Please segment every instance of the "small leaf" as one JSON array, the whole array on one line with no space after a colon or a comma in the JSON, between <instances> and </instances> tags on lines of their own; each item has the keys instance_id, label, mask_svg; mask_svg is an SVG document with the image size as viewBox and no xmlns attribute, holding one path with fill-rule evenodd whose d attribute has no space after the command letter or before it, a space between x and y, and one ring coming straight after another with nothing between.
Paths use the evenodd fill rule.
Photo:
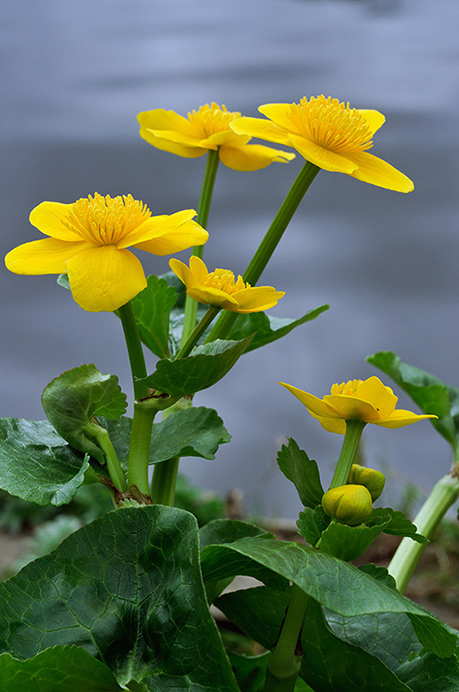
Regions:
<instances>
[{"instance_id":1,"label":"small leaf","mask_svg":"<svg viewBox=\"0 0 459 692\"><path fill-rule=\"evenodd\" d=\"M236 341L217 340L208 344L195 348L187 358L172 360L163 359L158 362L154 373L140 381L155 390L166 393L173 397L190 395L207 388L219 381L233 366L250 343L251 336L241 341Z\"/></svg>"},{"instance_id":2,"label":"small leaf","mask_svg":"<svg viewBox=\"0 0 459 692\"><path fill-rule=\"evenodd\" d=\"M459 661L457 655L451 657L447 659L440 658L432 654L424 654L418 656L402 665L398 672L399 677L408 685L413 692L448 692L456 692L459 688Z\"/></svg>"},{"instance_id":3,"label":"small leaf","mask_svg":"<svg viewBox=\"0 0 459 692\"><path fill-rule=\"evenodd\" d=\"M277 456L277 460L279 467L282 472L295 486L298 492L302 504L306 507L314 508L321 503L322 497L324 493L320 480L320 476L317 464L314 460L310 460L305 451L301 450L295 441L290 437L288 446L283 445Z\"/></svg>"},{"instance_id":4,"label":"small leaf","mask_svg":"<svg viewBox=\"0 0 459 692\"><path fill-rule=\"evenodd\" d=\"M459 390L447 384L432 374L405 363L393 352L387 351L383 351L367 356L366 360L380 369L391 377L403 390L407 392L424 413L437 415L439 419L431 419L431 422L440 433L455 449L459 442Z\"/></svg>"},{"instance_id":5,"label":"small leaf","mask_svg":"<svg viewBox=\"0 0 459 692\"><path fill-rule=\"evenodd\" d=\"M307 506L300 514L297 523L299 533L307 542L313 546L317 544L322 534L330 523L330 518L325 513L321 505L319 505L313 509Z\"/></svg>"},{"instance_id":6,"label":"small leaf","mask_svg":"<svg viewBox=\"0 0 459 692\"><path fill-rule=\"evenodd\" d=\"M0 422L0 487L7 492L24 500L42 505L52 504L58 506L70 502L84 480L84 474L89 466L89 460L78 456L48 421L30 421L14 418L2 418Z\"/></svg>"},{"instance_id":7,"label":"small leaf","mask_svg":"<svg viewBox=\"0 0 459 692\"><path fill-rule=\"evenodd\" d=\"M42 395L42 404L47 417L58 433L76 449L91 455L100 463L104 464L104 454L94 441L94 434L98 424L92 419L98 415L112 419L116 419L124 413L127 405L125 396L119 387L117 377L101 374L93 364L80 366L65 372L48 384Z\"/></svg>"},{"instance_id":8,"label":"small leaf","mask_svg":"<svg viewBox=\"0 0 459 692\"><path fill-rule=\"evenodd\" d=\"M263 312L243 315L238 315L228 335L228 339L240 340L254 333L256 334L245 352L254 350L279 339L286 335L295 328L318 317L321 313L329 309L329 305L323 305L309 311L302 317L295 320L284 318L274 317Z\"/></svg>"},{"instance_id":9,"label":"small leaf","mask_svg":"<svg viewBox=\"0 0 459 692\"><path fill-rule=\"evenodd\" d=\"M367 526L383 526L383 532L387 534L410 538L418 543L425 544L429 543L428 539L417 532L417 528L401 511L395 511L390 508L375 508L367 522Z\"/></svg>"},{"instance_id":10,"label":"small leaf","mask_svg":"<svg viewBox=\"0 0 459 692\"><path fill-rule=\"evenodd\" d=\"M217 545L223 543L230 543L244 537L263 536L272 538L274 536L258 526L245 521L226 519L216 519L203 526L200 530L200 542L201 550L208 545Z\"/></svg>"},{"instance_id":11,"label":"small leaf","mask_svg":"<svg viewBox=\"0 0 459 692\"><path fill-rule=\"evenodd\" d=\"M0 689L4 692L18 692L18 690L28 690L35 692L87 692L117 692L122 690L111 671L102 663L88 653L83 649L76 646L54 646L38 654L32 658L22 661L14 658L8 653L0 654Z\"/></svg>"},{"instance_id":12,"label":"small leaf","mask_svg":"<svg viewBox=\"0 0 459 692\"><path fill-rule=\"evenodd\" d=\"M348 562L356 559L365 552L368 548L384 530L384 524L369 527L364 524L356 526L350 526L332 521L322 534L320 542L320 550ZM388 517L386 524L390 522Z\"/></svg>"},{"instance_id":13,"label":"small leaf","mask_svg":"<svg viewBox=\"0 0 459 692\"><path fill-rule=\"evenodd\" d=\"M166 281L152 274L147 279L147 287L131 300L131 304L142 341L156 355L161 358L166 358L170 356L169 337L169 327L170 313L177 299L177 294L174 288L168 285Z\"/></svg>"}]
</instances>

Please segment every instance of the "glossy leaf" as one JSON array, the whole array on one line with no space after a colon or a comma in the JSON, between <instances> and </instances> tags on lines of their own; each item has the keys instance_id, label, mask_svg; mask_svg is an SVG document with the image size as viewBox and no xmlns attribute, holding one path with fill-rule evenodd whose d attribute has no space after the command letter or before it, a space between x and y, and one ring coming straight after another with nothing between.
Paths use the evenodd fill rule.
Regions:
<instances>
[{"instance_id":1,"label":"glossy leaf","mask_svg":"<svg viewBox=\"0 0 459 692\"><path fill-rule=\"evenodd\" d=\"M112 672L102 663L88 653L83 649L76 646L54 646L25 661L17 660L7 653L0 654L0 689L4 692L17 692L21 690L30 690L30 692L83 692L117 692L122 690Z\"/></svg>"},{"instance_id":2,"label":"glossy leaf","mask_svg":"<svg viewBox=\"0 0 459 692\"><path fill-rule=\"evenodd\" d=\"M322 497L324 493L320 480L320 476L317 464L314 460L310 460L305 451L301 450L295 440L289 437L288 446L283 445L277 456L277 460L279 467L282 472L295 486L298 492L302 504L306 507L314 508L321 503Z\"/></svg>"},{"instance_id":3,"label":"glossy leaf","mask_svg":"<svg viewBox=\"0 0 459 692\"><path fill-rule=\"evenodd\" d=\"M376 526L383 526L383 532L387 534L410 538L418 543L425 544L429 543L428 539L417 532L417 528L402 512L394 510L390 508L375 508L366 524L371 527Z\"/></svg>"},{"instance_id":4,"label":"glossy leaf","mask_svg":"<svg viewBox=\"0 0 459 692\"><path fill-rule=\"evenodd\" d=\"M0 423L0 487L7 492L24 500L42 505L52 504L58 506L70 502L84 480L84 474L89 465L89 461L76 453L56 431L48 421L30 421L14 418L1 418Z\"/></svg>"},{"instance_id":5,"label":"glossy leaf","mask_svg":"<svg viewBox=\"0 0 459 692\"><path fill-rule=\"evenodd\" d=\"M153 275L147 278L147 287L131 300L131 303L141 339L150 350L160 358L166 358L170 356L169 332L171 311L177 300L177 294L174 288L163 279Z\"/></svg>"},{"instance_id":6,"label":"glossy leaf","mask_svg":"<svg viewBox=\"0 0 459 692\"><path fill-rule=\"evenodd\" d=\"M113 511L70 536L52 553L28 565L18 574L0 585L0 640L2 649L19 658L29 658L51 646L76 644L98 659L111 670L120 685L126 685L133 680L142 685L139 689L157 692L175 689L194 691L237 692L237 688L214 621L209 612L200 575L197 525L193 516L182 510L157 505Z\"/></svg>"},{"instance_id":7,"label":"glossy leaf","mask_svg":"<svg viewBox=\"0 0 459 692\"><path fill-rule=\"evenodd\" d=\"M158 391L166 393L172 396L183 396L190 395L207 388L219 381L233 366L250 343L252 337L237 342L222 340L217 340L194 349L189 357L181 359L171 360L165 359L158 362L154 373L146 378L142 378L141 382Z\"/></svg>"},{"instance_id":8,"label":"glossy leaf","mask_svg":"<svg viewBox=\"0 0 459 692\"><path fill-rule=\"evenodd\" d=\"M413 692L449 692L457 692L459 689L459 660L457 655L451 657L447 659L439 658L432 654L423 654L407 662L400 668L398 673L401 679L405 681Z\"/></svg>"},{"instance_id":9,"label":"glossy leaf","mask_svg":"<svg viewBox=\"0 0 459 692\"><path fill-rule=\"evenodd\" d=\"M297 523L299 533L307 542L313 546L317 544L321 537L322 533L326 529L330 522L330 518L325 513L321 505L319 505L313 509L307 506L299 515Z\"/></svg>"},{"instance_id":10,"label":"glossy leaf","mask_svg":"<svg viewBox=\"0 0 459 692\"><path fill-rule=\"evenodd\" d=\"M437 415L438 419L431 419L431 423L447 440L455 450L459 442L459 390L449 385L437 377L425 371L405 363L392 351L382 351L366 357L366 360L380 369L391 377L403 390L407 392L424 413Z\"/></svg>"},{"instance_id":11,"label":"glossy leaf","mask_svg":"<svg viewBox=\"0 0 459 692\"><path fill-rule=\"evenodd\" d=\"M229 339L239 340L255 333L254 337L246 352L254 350L277 340L288 334L295 328L318 317L320 314L329 309L329 305L323 305L309 311L302 317L295 320L284 318L274 317L263 312L243 315L238 315L228 335Z\"/></svg>"},{"instance_id":12,"label":"glossy leaf","mask_svg":"<svg viewBox=\"0 0 459 692\"><path fill-rule=\"evenodd\" d=\"M241 538L259 536L273 538L273 534L267 532L258 526L254 524L244 521L228 519L216 519L201 527L199 534L201 550L208 545L217 545L223 543L230 543Z\"/></svg>"},{"instance_id":13,"label":"glossy leaf","mask_svg":"<svg viewBox=\"0 0 459 692\"><path fill-rule=\"evenodd\" d=\"M348 616L387 612L404 612L410 617L418 637L426 649L438 655L447 657L452 654L456 645L456 636L448 631L444 625L430 613L377 580L345 562L308 546L263 538L244 538L232 543L207 547L202 551L201 560L204 577L210 580L222 579L237 574L251 575L271 586L264 578L274 573L292 582L313 598L332 611Z\"/></svg>"},{"instance_id":14,"label":"glossy leaf","mask_svg":"<svg viewBox=\"0 0 459 692\"><path fill-rule=\"evenodd\" d=\"M320 550L343 560L350 561L354 560L361 556L384 530L384 524L369 527L364 524L356 526L350 526L335 522L331 522L322 534L320 541ZM386 523L389 523L389 518Z\"/></svg>"},{"instance_id":15,"label":"glossy leaf","mask_svg":"<svg viewBox=\"0 0 459 692\"><path fill-rule=\"evenodd\" d=\"M80 366L65 372L48 384L42 395L42 404L47 417L58 433L76 449L91 455L100 463L104 463L104 456L102 450L94 441L94 435L98 424L92 419L99 415L112 419L116 419L124 413L127 406L126 397L122 392L118 384L118 377L100 374L94 364Z\"/></svg>"},{"instance_id":16,"label":"glossy leaf","mask_svg":"<svg viewBox=\"0 0 459 692\"><path fill-rule=\"evenodd\" d=\"M396 677L380 660L364 651L346 642L342 641L331 632L316 601L311 600L308 606L301 641L304 654L300 676L317 692L360 692L366 690L373 692L408 692L409 688L401 682ZM277 639L289 600L288 592L279 594L263 587L230 593L218 599L217 606L224 614L247 634L267 648L271 648Z\"/></svg>"}]
</instances>

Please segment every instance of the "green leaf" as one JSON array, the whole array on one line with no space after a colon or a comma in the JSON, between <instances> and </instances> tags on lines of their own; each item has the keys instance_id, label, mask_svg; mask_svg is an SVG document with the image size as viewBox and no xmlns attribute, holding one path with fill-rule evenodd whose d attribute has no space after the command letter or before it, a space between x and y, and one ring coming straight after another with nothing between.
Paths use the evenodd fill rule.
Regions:
<instances>
[{"instance_id":1,"label":"green leaf","mask_svg":"<svg viewBox=\"0 0 459 692\"><path fill-rule=\"evenodd\" d=\"M283 445L277 456L277 460L279 467L282 472L295 486L298 492L302 504L306 507L314 508L321 503L322 497L324 493L320 480L320 476L317 464L314 460L310 460L305 451L301 450L295 440L289 437L288 446Z\"/></svg>"},{"instance_id":2,"label":"green leaf","mask_svg":"<svg viewBox=\"0 0 459 692\"><path fill-rule=\"evenodd\" d=\"M360 692L364 690L374 692L408 692L409 688L398 680L394 674L377 658L346 642L342 641L331 632L316 601L311 600L308 605L301 641L304 654L300 676L315 690L322 692ZM217 600L217 606L224 614L248 635L267 648L271 648L276 641L289 601L289 592L278 594L264 587L228 593Z\"/></svg>"},{"instance_id":3,"label":"green leaf","mask_svg":"<svg viewBox=\"0 0 459 692\"><path fill-rule=\"evenodd\" d=\"M301 318L294 320L270 316L263 312L244 315L238 315L228 335L228 339L240 340L254 333L256 334L245 352L254 350L281 338L297 327L316 318L323 312L329 309L329 305L323 305L309 311Z\"/></svg>"},{"instance_id":4,"label":"green leaf","mask_svg":"<svg viewBox=\"0 0 459 692\"><path fill-rule=\"evenodd\" d=\"M30 421L14 418L1 418L0 423L0 487L7 492L24 500L42 505L52 504L58 506L70 502L84 480L84 474L89 466L89 460L76 455L66 442L54 429L48 421Z\"/></svg>"},{"instance_id":5,"label":"green leaf","mask_svg":"<svg viewBox=\"0 0 459 692\"><path fill-rule=\"evenodd\" d=\"M325 513L321 505L313 508L307 507L299 514L299 518L297 522L298 530L299 534L309 543L313 546L315 546L319 540L324 530L326 529L330 522L330 518Z\"/></svg>"},{"instance_id":6,"label":"green leaf","mask_svg":"<svg viewBox=\"0 0 459 692\"><path fill-rule=\"evenodd\" d=\"M232 651L228 651L229 658L235 674L237 682L240 688L241 692L263 692L266 675L267 665L270 653L268 652L255 656L248 656L239 654Z\"/></svg>"},{"instance_id":7,"label":"green leaf","mask_svg":"<svg viewBox=\"0 0 459 692\"><path fill-rule=\"evenodd\" d=\"M407 684L413 692L447 692L456 692L459 688L459 661L456 655L447 659L438 657L432 654L424 654L413 659L406 663L399 669L398 674L403 681Z\"/></svg>"},{"instance_id":8,"label":"green leaf","mask_svg":"<svg viewBox=\"0 0 459 692\"><path fill-rule=\"evenodd\" d=\"M161 360L157 363L155 373L139 381L158 391L166 393L172 396L183 396L190 395L207 388L219 381L233 366L250 343L251 336L241 341L236 341L217 340L208 344L195 348L187 358L172 360Z\"/></svg>"},{"instance_id":9,"label":"green leaf","mask_svg":"<svg viewBox=\"0 0 459 692\"><path fill-rule=\"evenodd\" d=\"M223 543L230 543L244 537L264 536L265 537L273 538L273 534L267 532L258 526L245 521L226 519L216 519L201 527L199 533L201 550L208 545L217 545Z\"/></svg>"},{"instance_id":10,"label":"green leaf","mask_svg":"<svg viewBox=\"0 0 459 692\"><path fill-rule=\"evenodd\" d=\"M372 563L361 565L359 567L360 570L385 584L391 588L396 589L396 582L395 580L385 567L376 565Z\"/></svg>"},{"instance_id":11,"label":"green leaf","mask_svg":"<svg viewBox=\"0 0 459 692\"><path fill-rule=\"evenodd\" d=\"M349 616L388 612L404 612L410 617L418 637L428 650L443 657L451 656L456 645L456 638L435 616L380 582L347 563L308 546L265 538L243 538L232 543L205 547L200 555L204 578L212 580L222 579L237 574L253 576L267 585L272 586L265 578L275 574L294 583L306 593L332 611Z\"/></svg>"},{"instance_id":12,"label":"green leaf","mask_svg":"<svg viewBox=\"0 0 459 692\"><path fill-rule=\"evenodd\" d=\"M48 384L42 395L42 404L47 417L58 433L76 449L89 454L102 464L104 463L104 455L101 449L94 441L94 437L97 433L98 423L92 419L98 415L112 419L116 419L124 413L127 406L126 397L122 392L118 384L118 377L100 374L94 364L80 366L65 372Z\"/></svg>"},{"instance_id":13,"label":"green leaf","mask_svg":"<svg viewBox=\"0 0 459 692\"><path fill-rule=\"evenodd\" d=\"M172 271L161 276L160 278L164 279L169 286L174 288L176 295L176 302L170 314L170 323L169 342L173 356L179 350L182 336L186 297L186 287ZM207 305L198 304L197 309L197 321L198 323L207 311L208 307Z\"/></svg>"},{"instance_id":14,"label":"green leaf","mask_svg":"<svg viewBox=\"0 0 459 692\"><path fill-rule=\"evenodd\" d=\"M383 526L383 532L387 534L410 538L419 543L426 544L430 541L417 532L417 528L402 512L394 510L390 508L375 508L367 521L367 525L372 527Z\"/></svg>"},{"instance_id":15,"label":"green leaf","mask_svg":"<svg viewBox=\"0 0 459 692\"><path fill-rule=\"evenodd\" d=\"M384 524L369 527L364 524L356 526L350 526L332 521L322 534L320 544L320 550L343 560L349 561L354 560L361 556L384 530ZM386 522L389 523L389 517Z\"/></svg>"},{"instance_id":16,"label":"green leaf","mask_svg":"<svg viewBox=\"0 0 459 692\"><path fill-rule=\"evenodd\" d=\"M231 437L224 426L223 422L214 409L203 407L191 407L187 409L177 411L162 421L153 425L149 455L149 464L160 462L176 456L184 456L197 457L212 460L220 444L228 443ZM107 431L118 457L122 463L126 464L128 459L132 423L132 419L123 416L116 421L100 418L100 422Z\"/></svg>"},{"instance_id":17,"label":"green leaf","mask_svg":"<svg viewBox=\"0 0 459 692\"><path fill-rule=\"evenodd\" d=\"M121 686L134 680L152 692L179 690L215 692L237 692L237 688L214 621L209 612L200 575L197 525L193 516L182 510L157 505L113 511L70 536L52 553L26 566L19 574L0 584L0 640L2 649L19 658L29 658L51 646L76 644L98 659L112 671Z\"/></svg>"},{"instance_id":18,"label":"green leaf","mask_svg":"<svg viewBox=\"0 0 459 692\"><path fill-rule=\"evenodd\" d=\"M0 654L0 689L4 692L17 692L22 689L37 692L89 692L116 692L122 690L111 671L102 663L82 649L76 646L56 646L46 650L27 660L23 661L17 660L7 653Z\"/></svg>"},{"instance_id":19,"label":"green leaf","mask_svg":"<svg viewBox=\"0 0 459 692\"><path fill-rule=\"evenodd\" d=\"M150 350L160 358L166 358L170 356L169 329L170 313L177 299L177 294L174 288L163 279L153 275L147 278L147 287L131 300L131 303L141 339Z\"/></svg>"},{"instance_id":20,"label":"green leaf","mask_svg":"<svg viewBox=\"0 0 459 692\"><path fill-rule=\"evenodd\" d=\"M403 390L407 392L424 413L437 415L439 420L435 419L430 421L442 436L452 445L454 451L459 443L459 390L447 384L432 374L405 363L392 351L382 351L366 357L366 360L380 369L391 377Z\"/></svg>"}]
</instances>

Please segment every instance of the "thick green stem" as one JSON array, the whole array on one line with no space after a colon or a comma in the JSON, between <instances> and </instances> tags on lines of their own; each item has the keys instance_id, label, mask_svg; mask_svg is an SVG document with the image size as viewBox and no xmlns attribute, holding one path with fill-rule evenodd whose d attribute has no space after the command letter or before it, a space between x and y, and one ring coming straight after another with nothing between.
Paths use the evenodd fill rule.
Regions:
<instances>
[{"instance_id":1,"label":"thick green stem","mask_svg":"<svg viewBox=\"0 0 459 692\"><path fill-rule=\"evenodd\" d=\"M142 378L147 376L146 366L141 342L131 303L127 304L119 308L118 313L121 320L127 346L133 382L135 399L140 399L149 395L149 390L148 386L138 382L136 378Z\"/></svg>"},{"instance_id":2,"label":"thick green stem","mask_svg":"<svg viewBox=\"0 0 459 692\"><path fill-rule=\"evenodd\" d=\"M209 150L207 157L207 163L202 186L198 210L198 214L196 220L203 228L207 228L208 219L214 184L219 162L219 155L218 150ZM187 295L185 303L185 310L181 346L183 347L195 327L196 321L197 307L198 303L192 298ZM192 255L202 258L204 245L192 247Z\"/></svg>"},{"instance_id":3,"label":"thick green stem","mask_svg":"<svg viewBox=\"0 0 459 692\"><path fill-rule=\"evenodd\" d=\"M117 455L112 443L106 430L102 427L97 426L97 429L94 436L104 453L108 472L111 480L116 488L123 492L127 489L126 480Z\"/></svg>"},{"instance_id":4,"label":"thick green stem","mask_svg":"<svg viewBox=\"0 0 459 692\"><path fill-rule=\"evenodd\" d=\"M362 433L366 423L360 420L346 420L346 431L339 459L330 485L330 489L347 484L349 477L352 465L354 461Z\"/></svg>"},{"instance_id":5,"label":"thick green stem","mask_svg":"<svg viewBox=\"0 0 459 692\"><path fill-rule=\"evenodd\" d=\"M179 465L180 457L175 457L166 461L157 463L154 466L153 477L151 487L151 499L154 504L160 504L170 506L174 506L176 483Z\"/></svg>"},{"instance_id":6,"label":"thick green stem","mask_svg":"<svg viewBox=\"0 0 459 692\"><path fill-rule=\"evenodd\" d=\"M430 539L447 511L452 506L459 496L459 478L448 473L437 482L414 520L418 533ZM388 569L389 573L394 577L398 590L403 594L427 545L418 543L409 538L403 538L390 563Z\"/></svg>"},{"instance_id":7,"label":"thick green stem","mask_svg":"<svg viewBox=\"0 0 459 692\"><path fill-rule=\"evenodd\" d=\"M293 692L301 666L302 655L298 646L304 621L306 611L309 600L309 596L298 587L293 585L291 598L278 640L269 657L264 692Z\"/></svg>"},{"instance_id":8,"label":"thick green stem","mask_svg":"<svg viewBox=\"0 0 459 692\"><path fill-rule=\"evenodd\" d=\"M130 442L128 473L128 485L136 485L142 494L148 495L149 491L148 471L149 453L152 427L156 411L143 405L142 403L135 403Z\"/></svg>"},{"instance_id":9,"label":"thick green stem","mask_svg":"<svg viewBox=\"0 0 459 692\"><path fill-rule=\"evenodd\" d=\"M289 191L246 270L243 277L244 281L253 286L257 283L268 262L275 250L290 221L304 196L320 169L312 163L306 161ZM224 338L228 333L237 316L236 313L226 312L219 318L207 341L212 341L218 338Z\"/></svg>"}]
</instances>

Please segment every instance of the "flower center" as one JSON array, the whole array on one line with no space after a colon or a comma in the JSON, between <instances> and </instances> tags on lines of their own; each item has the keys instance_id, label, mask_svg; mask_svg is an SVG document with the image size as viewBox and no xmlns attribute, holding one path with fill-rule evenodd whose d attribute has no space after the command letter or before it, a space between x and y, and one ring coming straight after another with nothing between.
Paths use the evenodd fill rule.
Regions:
<instances>
[{"instance_id":1,"label":"flower center","mask_svg":"<svg viewBox=\"0 0 459 692\"><path fill-rule=\"evenodd\" d=\"M204 139L218 132L230 130L229 123L237 118L241 117L241 113L228 111L225 105L219 106L213 102L210 106L207 104L200 107L198 111L194 110L188 114L188 120L198 128L200 137Z\"/></svg>"},{"instance_id":2,"label":"flower center","mask_svg":"<svg viewBox=\"0 0 459 692\"><path fill-rule=\"evenodd\" d=\"M372 134L363 115L357 110L341 102L336 98L326 97L322 95L315 98L303 98L299 104L292 104L291 117L299 131L304 133L309 140L326 149L333 151L365 151L373 146L371 139Z\"/></svg>"},{"instance_id":3,"label":"flower center","mask_svg":"<svg viewBox=\"0 0 459 692\"><path fill-rule=\"evenodd\" d=\"M332 385L331 390L331 395L336 395L355 396L357 388L361 385L363 381L359 379L355 379L349 381L345 383L337 384Z\"/></svg>"},{"instance_id":4,"label":"flower center","mask_svg":"<svg viewBox=\"0 0 459 692\"><path fill-rule=\"evenodd\" d=\"M220 290L228 294L232 294L238 291L246 288L250 288L249 284L244 283L242 277L238 276L237 282L232 271L223 269L215 269L215 271L209 273L204 282L204 285L210 287Z\"/></svg>"},{"instance_id":5,"label":"flower center","mask_svg":"<svg viewBox=\"0 0 459 692\"><path fill-rule=\"evenodd\" d=\"M123 196L117 196L113 198L96 193L88 198L81 198L74 203L64 223L68 229L76 233L83 239L95 245L114 245L149 218L151 213L147 206L140 201L134 200L131 195Z\"/></svg>"}]
</instances>

